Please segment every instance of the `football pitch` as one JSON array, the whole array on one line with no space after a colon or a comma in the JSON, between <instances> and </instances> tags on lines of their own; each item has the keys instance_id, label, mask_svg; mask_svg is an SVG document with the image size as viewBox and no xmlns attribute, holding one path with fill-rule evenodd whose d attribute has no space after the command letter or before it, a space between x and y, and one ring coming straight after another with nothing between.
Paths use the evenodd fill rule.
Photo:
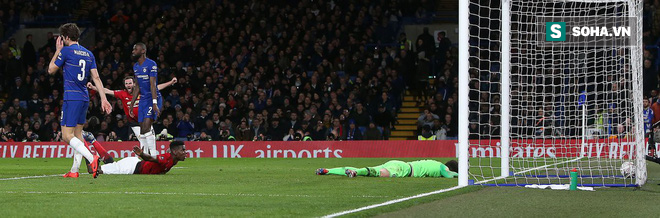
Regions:
<instances>
[{"instance_id":1,"label":"football pitch","mask_svg":"<svg viewBox=\"0 0 660 218\"><path fill-rule=\"evenodd\" d=\"M48 216L91 216L114 217L124 216L207 217L214 216L237 217L318 217L455 186L457 179L431 178L349 178L341 176L316 176L314 170L321 167L353 166L358 167L379 165L390 159L378 158L308 159L247 159L188 159L178 164L167 175L101 175L97 180L86 174L78 178L61 178L71 165L71 159L0 159L0 209L5 217ZM538 190L510 187L487 187L473 186L350 214L347 216L432 217L525 217L530 216L553 217L565 216L574 217L587 217L602 216L609 217L658 216L656 200L660 197L660 165L648 162L649 179L646 185L640 189L628 188L598 188L595 192ZM444 162L450 159L437 159ZM415 159L400 159L406 161Z\"/></svg>"}]
</instances>

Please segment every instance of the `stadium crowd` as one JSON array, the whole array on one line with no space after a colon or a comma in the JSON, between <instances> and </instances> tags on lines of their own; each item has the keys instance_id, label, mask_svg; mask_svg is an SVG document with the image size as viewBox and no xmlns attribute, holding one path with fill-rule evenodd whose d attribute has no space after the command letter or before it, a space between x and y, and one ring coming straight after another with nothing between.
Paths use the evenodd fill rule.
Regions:
<instances>
[{"instance_id":1,"label":"stadium crowd","mask_svg":"<svg viewBox=\"0 0 660 218\"><path fill-rule=\"evenodd\" d=\"M78 19L89 22L94 31L87 33L96 43L88 47L96 55L98 69L105 86L114 90L123 89L124 76L133 76L130 52L134 43L143 42L147 45L147 56L159 64L159 84L177 77L177 83L161 91L165 101L160 118L154 126L161 139L176 138L188 140L344 140L387 139L394 126L406 90L414 91L416 100L426 105L418 120L418 134L444 139L457 137L458 131L458 79L457 50L449 39L443 38L436 46L433 36L426 32L418 36L407 36L402 30L402 21L407 18L427 18L432 14L426 11L437 7L438 2L421 0L369 1L251 1L175 2L151 6L142 1L107 1L91 2L89 13L83 13ZM59 112L62 102L62 72L52 76L46 75L46 67L53 53L55 42L50 32L46 45L33 45L29 35L22 47L13 38L0 44L0 141L59 141ZM495 137L499 134L499 103L498 86L499 74L490 72L498 68L487 60L499 57L497 52L486 52L500 45L479 45L472 55L480 59L471 61L471 112L480 111L482 115L471 115L470 138ZM645 0L644 5L644 95L652 98L651 105L658 104L658 45L660 33L660 4L657 0ZM72 14L61 9L80 7L56 1L0 2L0 36L21 23L45 20L48 15ZM109 97L114 108L112 115L101 115L99 100L92 91L91 105L85 130L97 133L99 140L134 140L119 100ZM535 126L538 120L555 116L556 109L530 110L530 125ZM556 125L545 120L540 127ZM483 9L484 17L496 14ZM539 134L561 134L555 132Z\"/></svg>"},{"instance_id":2,"label":"stadium crowd","mask_svg":"<svg viewBox=\"0 0 660 218\"><path fill-rule=\"evenodd\" d=\"M142 1L107 1L91 2L91 10L78 18L89 21L94 30L89 37L95 37L95 44L87 47L94 53L101 78L107 88L115 90L123 89L124 76L133 76L130 52L135 43L144 42L147 46L147 56L159 64L159 84L177 78L177 83L161 91L165 102L160 118L154 126L161 139L176 138L188 140L363 140L386 139L396 120L406 88L423 85L420 91L432 91L438 93L422 99L431 102L429 110L438 115L453 117L439 121L455 124L455 99L456 69L448 40L438 48L434 46L432 36L427 32L414 41L399 33L403 17L426 18L431 14L425 11L436 7L434 1L276 1L255 0L247 1L175 2L149 5ZM57 141L60 137L59 119L62 102L62 72L52 76L46 74L47 64L53 54L55 42L51 32L48 41L46 45L33 45L29 35L21 48L13 38L0 45L0 95L0 141ZM119 100L109 97L114 108L111 115L102 115L97 94L90 90L90 105L85 129L97 134L98 140L134 140ZM42 13L58 13L63 3L56 1L27 1L16 3L1 2L0 16L5 30L16 23L38 20ZM439 86L429 88L427 79L430 74L430 61L439 62Z\"/></svg>"}]
</instances>

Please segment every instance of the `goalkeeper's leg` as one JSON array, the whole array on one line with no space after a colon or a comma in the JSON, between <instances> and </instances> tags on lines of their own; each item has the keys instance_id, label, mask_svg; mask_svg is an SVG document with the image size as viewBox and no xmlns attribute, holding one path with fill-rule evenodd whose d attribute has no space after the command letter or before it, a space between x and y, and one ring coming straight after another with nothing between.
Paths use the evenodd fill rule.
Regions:
<instances>
[{"instance_id":1,"label":"goalkeeper's leg","mask_svg":"<svg viewBox=\"0 0 660 218\"><path fill-rule=\"evenodd\" d=\"M365 176L378 177L381 175L381 171L382 167L367 167L363 168L347 167L340 167L336 168L329 168L331 169L321 168L317 169L316 174L319 175L339 175L350 176L352 175L348 173L353 172L352 176Z\"/></svg>"},{"instance_id":2,"label":"goalkeeper's leg","mask_svg":"<svg viewBox=\"0 0 660 218\"><path fill-rule=\"evenodd\" d=\"M324 168L320 168L316 170L316 174L319 175L345 175L346 170L350 169L351 170L356 170L359 168L351 167L339 167L337 168L329 168L331 169Z\"/></svg>"},{"instance_id":3,"label":"goalkeeper's leg","mask_svg":"<svg viewBox=\"0 0 660 218\"><path fill-rule=\"evenodd\" d=\"M406 177L410 176L411 172L411 167L408 163L401 161L395 160L391 160L379 166L373 167L360 168L356 170L350 169L346 170L345 174L350 177L360 176L379 177Z\"/></svg>"},{"instance_id":4,"label":"goalkeeper's leg","mask_svg":"<svg viewBox=\"0 0 660 218\"><path fill-rule=\"evenodd\" d=\"M390 177L390 171L386 167L387 163L382 165L373 167L356 168L354 167L342 167L326 169L325 168L321 168L317 170L317 175L343 175L351 177L357 176L378 177Z\"/></svg>"}]
</instances>

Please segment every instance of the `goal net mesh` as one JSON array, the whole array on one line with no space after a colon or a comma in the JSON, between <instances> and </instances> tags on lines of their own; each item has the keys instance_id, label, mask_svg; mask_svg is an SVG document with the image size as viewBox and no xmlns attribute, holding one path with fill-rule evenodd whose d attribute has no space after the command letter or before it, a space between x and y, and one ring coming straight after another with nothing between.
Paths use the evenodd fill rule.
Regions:
<instances>
[{"instance_id":1,"label":"goal net mesh","mask_svg":"<svg viewBox=\"0 0 660 218\"><path fill-rule=\"evenodd\" d=\"M469 91L469 179L478 184L506 185L547 184L569 184L570 169L578 170L578 183L585 186L630 186L645 182L645 152L644 129L641 117L641 103L643 92L641 85L641 6L639 1L619 2L512 0L508 3L497 1L472 1L469 8L470 17L469 34ZM638 24L631 29L630 46L614 42L608 37L585 37L574 43L564 43L540 44L546 40L545 34L539 34L539 23L543 17L574 17L578 20L583 19L629 17L631 22ZM501 138L503 118L501 112L502 106L509 106L509 135L510 141L508 175L501 175ZM503 70L503 34L508 34L510 40L509 59L509 102L503 102L502 82ZM632 162L636 168L634 177L622 174L621 167L624 162ZM508 22L503 17L503 7L509 7L510 31L501 31ZM564 34L571 33L569 28ZM506 178L494 179L501 176Z\"/></svg>"}]
</instances>

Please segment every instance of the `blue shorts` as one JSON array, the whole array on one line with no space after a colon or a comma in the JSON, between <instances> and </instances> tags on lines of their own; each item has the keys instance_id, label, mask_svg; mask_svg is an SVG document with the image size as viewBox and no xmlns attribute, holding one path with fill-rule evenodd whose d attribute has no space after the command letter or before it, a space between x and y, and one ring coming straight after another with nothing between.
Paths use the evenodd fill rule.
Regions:
<instances>
[{"instance_id":1,"label":"blue shorts","mask_svg":"<svg viewBox=\"0 0 660 218\"><path fill-rule=\"evenodd\" d=\"M72 127L76 127L78 124L83 125L86 121L86 116L89 105L89 101L71 100L65 100L62 107L61 126Z\"/></svg>"},{"instance_id":2,"label":"blue shorts","mask_svg":"<svg viewBox=\"0 0 660 218\"><path fill-rule=\"evenodd\" d=\"M138 110L138 123L142 123L145 118L150 118L154 121L156 121L157 115L153 109L153 103L151 97L147 98L144 98L140 97L139 105ZM158 102L157 106L161 112L163 110L162 105L163 99L162 101L162 96L158 96Z\"/></svg>"}]
</instances>

